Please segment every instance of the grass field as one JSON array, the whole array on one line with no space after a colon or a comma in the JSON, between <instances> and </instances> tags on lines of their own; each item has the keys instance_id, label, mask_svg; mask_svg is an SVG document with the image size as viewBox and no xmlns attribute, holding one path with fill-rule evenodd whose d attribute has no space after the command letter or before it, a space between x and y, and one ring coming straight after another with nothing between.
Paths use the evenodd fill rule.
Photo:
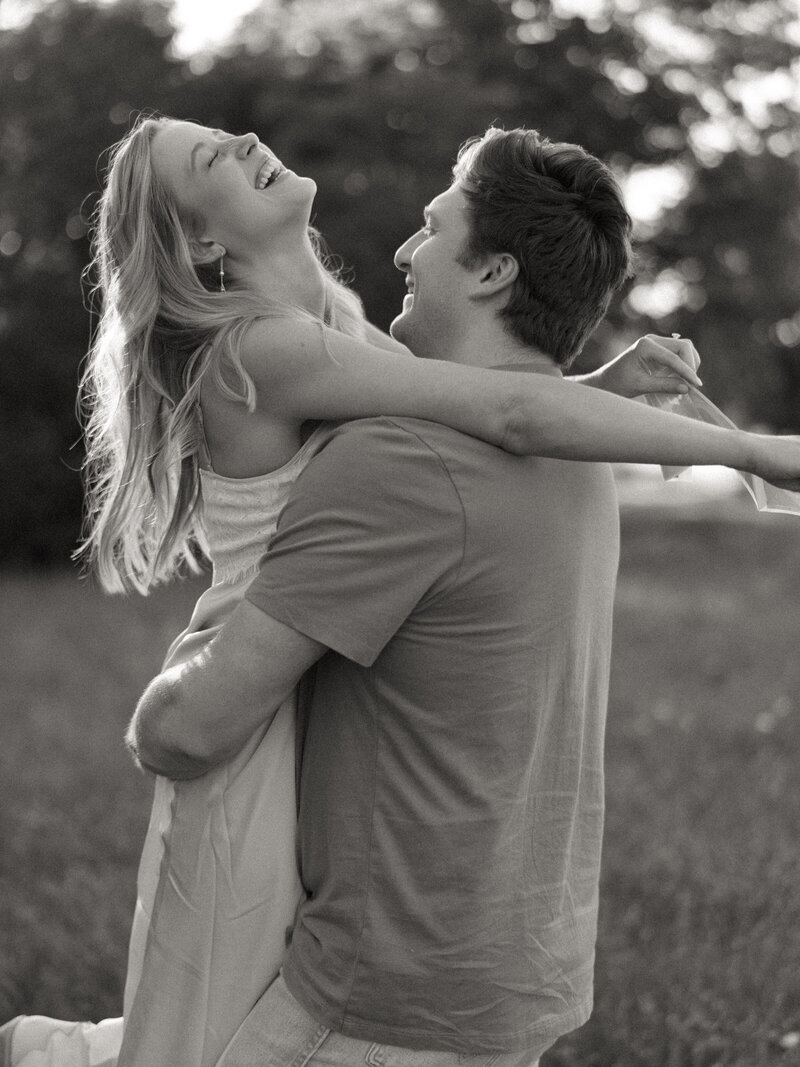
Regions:
<instances>
[{"instance_id":1,"label":"grass field","mask_svg":"<svg viewBox=\"0 0 800 1067\"><path fill-rule=\"evenodd\" d=\"M544 1058L542 1067L753 1067L800 1062L800 933L800 520L765 516L751 523L678 521L629 514L624 524L607 750L607 817L594 1017ZM107 599L70 575L41 577L4 574L0 604L4 648L0 660L3 742L0 751L0 1022L22 1011L89 1019L118 1014L136 865L150 801L150 785L129 764L121 744L122 731L139 690L156 669L169 640L185 621L199 586L190 583L144 600Z\"/></svg>"}]
</instances>

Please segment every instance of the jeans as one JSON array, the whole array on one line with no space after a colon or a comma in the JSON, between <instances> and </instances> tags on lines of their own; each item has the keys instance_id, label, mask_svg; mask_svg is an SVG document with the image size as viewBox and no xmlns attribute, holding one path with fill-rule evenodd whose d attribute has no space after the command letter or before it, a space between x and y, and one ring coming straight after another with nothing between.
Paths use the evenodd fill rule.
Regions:
<instances>
[{"instance_id":1,"label":"jeans","mask_svg":"<svg viewBox=\"0 0 800 1067\"><path fill-rule=\"evenodd\" d=\"M216 1067L357 1067L467 1067L537 1067L538 1061L531 1058L533 1054L524 1052L467 1054L455 1052L411 1050L349 1037L316 1022L295 999L279 976L257 1003L228 1046Z\"/></svg>"}]
</instances>

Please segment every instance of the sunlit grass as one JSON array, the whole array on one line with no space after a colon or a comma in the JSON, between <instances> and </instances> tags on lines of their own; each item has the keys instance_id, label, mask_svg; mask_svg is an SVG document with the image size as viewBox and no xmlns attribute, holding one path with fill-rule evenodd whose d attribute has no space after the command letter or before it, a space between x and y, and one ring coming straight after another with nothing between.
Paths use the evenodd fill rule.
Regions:
<instances>
[{"instance_id":1,"label":"sunlit grass","mask_svg":"<svg viewBox=\"0 0 800 1067\"><path fill-rule=\"evenodd\" d=\"M127 939L135 893L135 873L150 802L151 784L134 769L122 746L123 730L139 692L155 671L172 636L183 626L199 587L178 587L146 599L107 598L73 576L23 577L4 574L0 602L0 627L3 637L0 677L3 743L0 747L0 1021L23 1011L73 1018L96 1018L119 1014Z\"/></svg>"},{"instance_id":2,"label":"sunlit grass","mask_svg":"<svg viewBox=\"0 0 800 1067\"><path fill-rule=\"evenodd\" d=\"M645 518L626 522L617 610L611 704L607 740L607 812L594 1020L543 1061L543 1067L710 1067L724 1064L751 1067L795 1061L780 1043L800 1028L800 792L797 787L800 733L800 521L762 517L751 523L657 525Z\"/></svg>"},{"instance_id":3,"label":"sunlit grass","mask_svg":"<svg viewBox=\"0 0 800 1067\"><path fill-rule=\"evenodd\" d=\"M591 1022L545 1057L542 1067L751 1067L798 1062L780 1042L800 1029L800 791L797 786L800 737L800 520L763 516L749 523L660 521L641 515L625 520L607 749L608 810L597 965L596 1010ZM3 576L0 606L5 648L0 664L3 735L0 763L0 1021L22 1011L95 1019L118 1013L136 866L150 800L149 785L129 766L121 735L135 698L158 664L167 643L187 618L197 584L166 591L147 601L106 599L71 577Z\"/></svg>"}]
</instances>

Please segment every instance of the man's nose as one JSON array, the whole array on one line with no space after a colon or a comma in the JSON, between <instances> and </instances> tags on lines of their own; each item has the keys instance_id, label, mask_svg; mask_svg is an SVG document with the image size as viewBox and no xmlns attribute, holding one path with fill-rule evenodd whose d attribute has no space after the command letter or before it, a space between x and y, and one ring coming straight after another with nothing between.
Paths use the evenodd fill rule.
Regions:
<instances>
[{"instance_id":1,"label":"man's nose","mask_svg":"<svg viewBox=\"0 0 800 1067\"><path fill-rule=\"evenodd\" d=\"M394 256L394 263L397 269L403 272L408 272L410 268L411 258L416 246L415 240L417 235L415 234L399 247Z\"/></svg>"}]
</instances>

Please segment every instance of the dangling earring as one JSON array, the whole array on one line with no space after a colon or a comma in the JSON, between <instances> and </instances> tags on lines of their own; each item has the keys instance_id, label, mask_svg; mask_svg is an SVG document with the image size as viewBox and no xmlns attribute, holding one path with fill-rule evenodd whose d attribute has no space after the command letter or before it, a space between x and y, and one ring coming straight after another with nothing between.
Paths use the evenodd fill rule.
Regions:
<instances>
[{"instance_id":1,"label":"dangling earring","mask_svg":"<svg viewBox=\"0 0 800 1067\"><path fill-rule=\"evenodd\" d=\"M219 280L219 291L224 293L226 291L224 283L224 252L220 257Z\"/></svg>"}]
</instances>

